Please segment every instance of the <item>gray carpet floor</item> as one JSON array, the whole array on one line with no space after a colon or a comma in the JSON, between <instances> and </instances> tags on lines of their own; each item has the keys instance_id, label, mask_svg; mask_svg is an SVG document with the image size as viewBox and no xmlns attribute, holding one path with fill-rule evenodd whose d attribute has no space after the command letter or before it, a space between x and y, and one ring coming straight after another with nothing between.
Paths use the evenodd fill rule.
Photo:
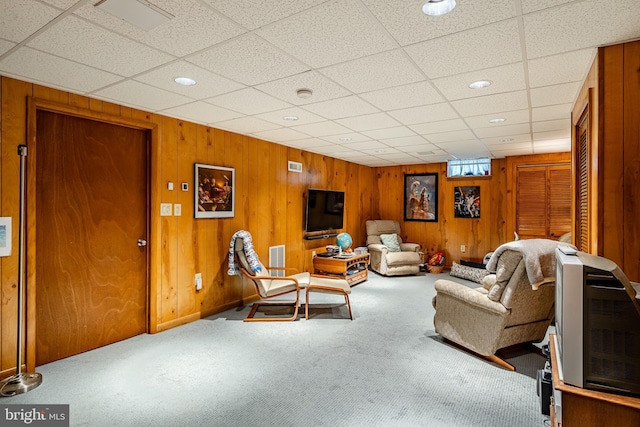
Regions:
<instances>
[{"instance_id":1,"label":"gray carpet floor","mask_svg":"<svg viewBox=\"0 0 640 427\"><path fill-rule=\"evenodd\" d=\"M154 335L142 335L37 368L44 378L42 385L28 393L0 400L1 404L69 404L71 426L506 426L544 426L548 419L541 412L536 390L535 372L544 366L544 358L534 352L520 351L506 359L517 367L517 372L510 372L445 342L434 332L431 300L435 293L433 285L436 278L450 278L448 274L387 278L370 273L368 281L353 287L351 297L354 320L350 322L343 297L324 294L311 294L312 317L305 321L303 312L296 322L242 323L250 307L239 308ZM475 287L479 285L453 279Z\"/></svg>"}]
</instances>

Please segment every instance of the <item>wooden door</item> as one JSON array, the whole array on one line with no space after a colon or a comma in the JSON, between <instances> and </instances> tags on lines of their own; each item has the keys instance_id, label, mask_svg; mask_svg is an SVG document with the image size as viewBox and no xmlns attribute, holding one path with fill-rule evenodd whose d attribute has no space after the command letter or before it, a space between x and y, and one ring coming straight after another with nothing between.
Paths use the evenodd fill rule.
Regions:
<instances>
[{"instance_id":1,"label":"wooden door","mask_svg":"<svg viewBox=\"0 0 640 427\"><path fill-rule=\"evenodd\" d=\"M148 148L146 131L45 111L37 111L36 153L36 364L40 365L147 332L147 247L138 247L138 239L147 239L147 156Z\"/></svg>"}]
</instances>

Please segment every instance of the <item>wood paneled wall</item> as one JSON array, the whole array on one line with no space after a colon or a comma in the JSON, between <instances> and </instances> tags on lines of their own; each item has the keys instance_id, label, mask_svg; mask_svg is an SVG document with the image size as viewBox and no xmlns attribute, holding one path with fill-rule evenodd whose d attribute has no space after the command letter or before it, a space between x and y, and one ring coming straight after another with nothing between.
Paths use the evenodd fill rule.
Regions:
<instances>
[{"instance_id":1,"label":"wood paneled wall","mask_svg":"<svg viewBox=\"0 0 640 427\"><path fill-rule=\"evenodd\" d=\"M632 281L640 281L640 222L638 218L640 186L640 88L640 41L626 43L600 48L575 104L572 116L574 125L585 105L590 104L592 116L589 152L591 159L589 166L590 239L592 252L615 261ZM575 148L576 137L573 131L573 143Z\"/></svg>"},{"instance_id":2,"label":"wood paneled wall","mask_svg":"<svg viewBox=\"0 0 640 427\"><path fill-rule=\"evenodd\" d=\"M0 286L2 294L0 309L0 369L5 375L15 369L18 265L17 242L19 207L19 159L16 146L27 143L27 104L30 97L68 107L76 107L97 114L102 120L118 122L129 119L148 124L153 133L151 153L150 260L150 332L156 332L240 305L256 296L254 289L237 277L226 275L229 240L235 231L245 229L252 233L257 253L268 264L268 246L285 245L287 265L303 270L311 268L310 252L331 243L335 239L303 240L304 192L311 187L346 191L345 230L351 234L356 245L365 244L364 221L373 217L377 198L371 184L375 179L375 169L236 134L8 78L1 76L0 145L2 157L0 165L1 180L0 189L1 215L13 217L13 256L0 258ZM227 219L194 219L194 162L236 168L235 217ZM160 203L182 204L182 216L160 216ZM29 322L27 356L33 369L35 327ZM303 173L287 172L287 160L303 163ZM196 293L193 277L196 272L202 273L204 288ZM36 304L33 292L28 294L28 305ZM184 182L189 183L189 191L182 192L179 185ZM174 191L167 190L167 182L174 182Z\"/></svg>"},{"instance_id":3,"label":"wood paneled wall","mask_svg":"<svg viewBox=\"0 0 640 427\"><path fill-rule=\"evenodd\" d=\"M430 255L441 250L446 256L445 265L451 266L453 261L459 263L461 259L468 260L482 260L485 254L493 250L501 244L512 239L513 234L508 234L506 226L507 200L506 159L492 160L492 175L488 177L469 177L447 178L446 163L390 167L377 168L377 189L379 196L379 208L378 213L380 219L394 219L400 222L403 240L421 244L426 255ZM439 175L438 222L404 221L403 205L404 201L404 174L421 173L435 173ZM480 186L480 218L454 218L454 189L458 186ZM465 253L460 251L461 244L465 246Z\"/></svg>"}]
</instances>

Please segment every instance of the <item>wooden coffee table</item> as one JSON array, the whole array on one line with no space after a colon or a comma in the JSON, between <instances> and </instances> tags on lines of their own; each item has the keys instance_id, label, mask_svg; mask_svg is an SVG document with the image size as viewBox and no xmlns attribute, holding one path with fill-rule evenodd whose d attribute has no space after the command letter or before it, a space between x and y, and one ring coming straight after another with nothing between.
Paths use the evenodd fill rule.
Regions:
<instances>
[{"instance_id":1,"label":"wooden coffee table","mask_svg":"<svg viewBox=\"0 0 640 427\"><path fill-rule=\"evenodd\" d=\"M368 280L368 267L371 255L367 254L355 255L348 257L321 257L317 256L313 258L314 274L319 274L323 275L334 276L345 279L351 286Z\"/></svg>"}]
</instances>

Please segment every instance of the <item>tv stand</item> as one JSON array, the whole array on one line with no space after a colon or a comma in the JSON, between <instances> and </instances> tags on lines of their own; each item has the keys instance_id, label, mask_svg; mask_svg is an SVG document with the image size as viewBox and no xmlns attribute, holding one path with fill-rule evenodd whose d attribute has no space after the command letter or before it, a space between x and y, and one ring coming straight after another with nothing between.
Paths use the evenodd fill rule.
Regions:
<instances>
[{"instance_id":1,"label":"tv stand","mask_svg":"<svg viewBox=\"0 0 640 427\"><path fill-rule=\"evenodd\" d=\"M640 426L640 398L579 388L566 384L559 378L554 335L551 334L549 340L553 380L553 388L561 394L554 393L554 398L558 395L561 401L555 404L561 408L561 413L556 417L554 405L551 405L551 415L552 427L577 427L593 425L627 427Z\"/></svg>"},{"instance_id":2,"label":"tv stand","mask_svg":"<svg viewBox=\"0 0 640 427\"><path fill-rule=\"evenodd\" d=\"M368 268L370 256L367 252L366 254L354 255L348 258L332 257L313 257L314 274L322 274L332 276L338 276L345 279L351 286L368 280Z\"/></svg>"}]
</instances>

